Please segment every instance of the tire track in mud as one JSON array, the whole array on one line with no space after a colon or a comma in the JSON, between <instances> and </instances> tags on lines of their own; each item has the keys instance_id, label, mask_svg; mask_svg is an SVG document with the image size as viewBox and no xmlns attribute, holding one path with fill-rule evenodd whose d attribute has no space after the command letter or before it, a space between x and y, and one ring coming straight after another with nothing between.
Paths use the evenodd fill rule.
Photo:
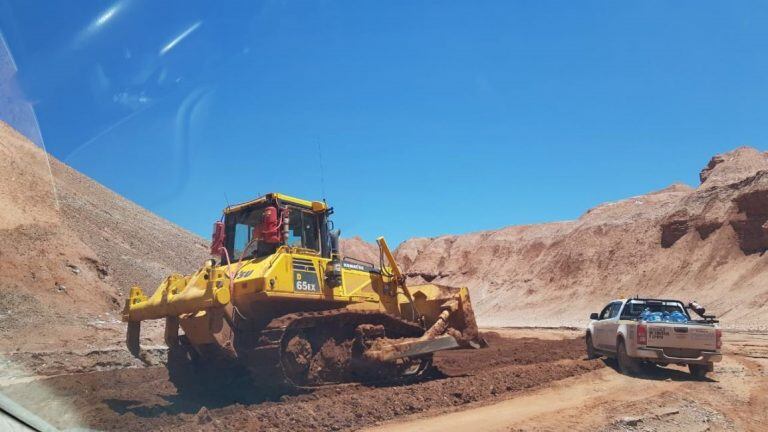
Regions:
<instances>
[{"instance_id":1,"label":"tire track in mud","mask_svg":"<svg viewBox=\"0 0 768 432\"><path fill-rule=\"evenodd\" d=\"M60 427L84 426L102 430L170 430L263 430L349 430L371 425L405 415L451 411L466 405L490 402L506 398L520 391L603 367L603 362L584 360L584 339L544 340L530 338L508 339L493 333L485 333L491 347L481 350L443 352L435 356L436 369L431 379L405 385L389 386L343 385L324 388L309 393L289 394L271 391L260 387L216 389L207 394L193 397L178 395L163 367L153 367L105 371L55 377L31 384L11 386L0 389L4 393ZM55 404L68 411L67 416L50 408Z\"/></svg>"}]
</instances>

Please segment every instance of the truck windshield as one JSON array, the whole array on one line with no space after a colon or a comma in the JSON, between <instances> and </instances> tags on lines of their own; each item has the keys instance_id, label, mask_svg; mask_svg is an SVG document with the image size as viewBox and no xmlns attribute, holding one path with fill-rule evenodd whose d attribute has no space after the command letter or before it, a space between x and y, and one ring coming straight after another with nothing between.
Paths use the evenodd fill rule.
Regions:
<instances>
[{"instance_id":1,"label":"truck windshield","mask_svg":"<svg viewBox=\"0 0 768 432\"><path fill-rule=\"evenodd\" d=\"M643 312L647 310L653 313L666 313L679 312L686 316L689 320L691 318L680 302L660 301L637 300L629 300L623 308L621 315L621 319L637 320Z\"/></svg>"}]
</instances>

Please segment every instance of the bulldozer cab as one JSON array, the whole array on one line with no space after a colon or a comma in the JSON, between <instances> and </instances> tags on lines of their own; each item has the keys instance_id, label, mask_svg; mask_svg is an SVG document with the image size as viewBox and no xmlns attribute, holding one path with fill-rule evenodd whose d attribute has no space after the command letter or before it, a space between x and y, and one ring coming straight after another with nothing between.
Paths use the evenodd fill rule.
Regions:
<instances>
[{"instance_id":1,"label":"bulldozer cab","mask_svg":"<svg viewBox=\"0 0 768 432\"><path fill-rule=\"evenodd\" d=\"M285 246L298 249L304 253L315 254L328 258L331 256L332 245L328 228L328 216L333 212L324 203L307 201L279 194L268 194L255 200L224 209L224 234L223 243L230 260L260 258L274 254L280 246ZM222 256L222 262L226 257Z\"/></svg>"}]
</instances>

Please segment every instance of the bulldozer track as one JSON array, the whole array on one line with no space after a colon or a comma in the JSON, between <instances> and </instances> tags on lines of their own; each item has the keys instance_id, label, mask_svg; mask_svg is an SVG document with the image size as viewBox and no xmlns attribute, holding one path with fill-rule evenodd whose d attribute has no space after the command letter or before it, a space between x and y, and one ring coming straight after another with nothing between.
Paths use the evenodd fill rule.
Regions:
<instances>
[{"instance_id":1,"label":"bulldozer track","mask_svg":"<svg viewBox=\"0 0 768 432\"><path fill-rule=\"evenodd\" d=\"M290 338L298 334L314 333L313 351L319 350L328 341L340 342L339 345L350 344L354 336L354 330L361 324L379 325L384 327L388 338L420 337L424 331L421 326L387 313L368 311L352 311L345 308L325 311L292 313L273 319L259 335L259 345L245 354L244 362L256 383L282 383L296 389L309 389L349 382L361 381L370 382L395 381L416 378L425 372L431 364L431 355L409 360L417 363L413 374L356 379L351 371L339 371L337 378L317 380L310 383L297 379L286 367L286 348ZM322 353L314 352L313 360Z\"/></svg>"}]
</instances>

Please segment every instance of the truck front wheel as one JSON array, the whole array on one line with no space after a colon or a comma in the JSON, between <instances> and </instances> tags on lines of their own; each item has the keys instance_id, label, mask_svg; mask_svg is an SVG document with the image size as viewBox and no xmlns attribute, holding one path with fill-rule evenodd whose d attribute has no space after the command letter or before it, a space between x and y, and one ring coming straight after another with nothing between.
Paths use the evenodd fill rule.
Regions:
<instances>
[{"instance_id":1,"label":"truck front wheel","mask_svg":"<svg viewBox=\"0 0 768 432\"><path fill-rule=\"evenodd\" d=\"M640 362L636 359L629 356L627 352L625 343L622 339L618 344L617 352L618 364L620 371L624 374L630 376L636 376L640 374Z\"/></svg>"},{"instance_id":2,"label":"truck front wheel","mask_svg":"<svg viewBox=\"0 0 768 432\"><path fill-rule=\"evenodd\" d=\"M588 333L585 338L586 348L587 359L595 359L599 357L594 347L591 334Z\"/></svg>"}]
</instances>

